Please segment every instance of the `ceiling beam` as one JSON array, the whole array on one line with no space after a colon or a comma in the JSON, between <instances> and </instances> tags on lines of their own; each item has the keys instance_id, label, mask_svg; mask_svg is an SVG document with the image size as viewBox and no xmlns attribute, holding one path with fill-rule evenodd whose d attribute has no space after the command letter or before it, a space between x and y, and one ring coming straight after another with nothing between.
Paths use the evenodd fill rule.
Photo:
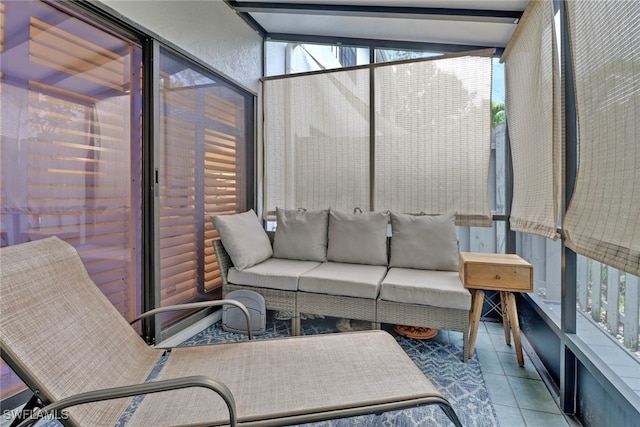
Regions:
<instances>
[{"instance_id":1,"label":"ceiling beam","mask_svg":"<svg viewBox=\"0 0 640 427\"><path fill-rule=\"evenodd\" d=\"M238 16L239 16L253 29L260 34L263 39L267 37L268 33L266 29L259 24L249 13L243 12L238 11L235 6L237 2L233 0L224 0L224 2L236 12Z\"/></svg>"},{"instance_id":2,"label":"ceiling beam","mask_svg":"<svg viewBox=\"0 0 640 427\"><path fill-rule=\"evenodd\" d=\"M411 50L441 53L456 53L488 49L495 49L494 57L499 58L504 51L504 47L475 45L436 43L426 42L402 41L374 39L352 38L313 35L303 34L269 33L266 40L273 41L292 42L335 45L336 44L355 47L401 50Z\"/></svg>"},{"instance_id":3,"label":"ceiling beam","mask_svg":"<svg viewBox=\"0 0 640 427\"><path fill-rule=\"evenodd\" d=\"M503 10L471 9L391 6L379 6L348 4L289 3L273 2L261 2L225 0L229 6L241 14L260 13L279 13L344 16L379 17L426 19L434 19L463 20L467 21L517 23L524 11Z\"/></svg>"}]
</instances>

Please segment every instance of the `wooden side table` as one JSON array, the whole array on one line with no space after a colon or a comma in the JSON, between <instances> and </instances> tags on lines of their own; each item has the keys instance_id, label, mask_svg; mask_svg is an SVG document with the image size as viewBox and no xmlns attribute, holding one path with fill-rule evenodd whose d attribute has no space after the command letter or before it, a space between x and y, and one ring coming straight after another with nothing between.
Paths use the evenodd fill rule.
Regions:
<instances>
[{"instance_id":1,"label":"wooden side table","mask_svg":"<svg viewBox=\"0 0 640 427\"><path fill-rule=\"evenodd\" d=\"M502 316L506 344L510 345L510 336L512 332L518 362L520 366L524 366L517 309L514 292L531 292L533 288L533 269L531 264L517 255L511 254L501 254L460 252L459 273L465 288L471 289L472 297L472 303L470 315L469 357L472 357L474 348L484 300L484 290L500 291L500 309Z\"/></svg>"}]
</instances>

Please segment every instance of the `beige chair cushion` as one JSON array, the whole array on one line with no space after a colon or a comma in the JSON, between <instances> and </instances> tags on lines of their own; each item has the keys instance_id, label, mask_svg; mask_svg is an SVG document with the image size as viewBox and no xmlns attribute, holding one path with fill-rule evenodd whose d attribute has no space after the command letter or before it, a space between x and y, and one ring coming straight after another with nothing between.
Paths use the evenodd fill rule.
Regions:
<instances>
[{"instance_id":1,"label":"beige chair cushion","mask_svg":"<svg viewBox=\"0 0 640 427\"><path fill-rule=\"evenodd\" d=\"M356 214L349 214L331 210L329 214L329 223L327 260L336 262L387 266L387 226L390 216L385 212L372 212Z\"/></svg>"},{"instance_id":2,"label":"beige chair cushion","mask_svg":"<svg viewBox=\"0 0 640 427\"><path fill-rule=\"evenodd\" d=\"M271 257L273 252L269 238L253 210L242 213L230 215L218 215L210 216L220 236L223 245L230 257L236 269L241 271L259 263Z\"/></svg>"},{"instance_id":3,"label":"beige chair cushion","mask_svg":"<svg viewBox=\"0 0 640 427\"><path fill-rule=\"evenodd\" d=\"M338 416L355 415L365 412L381 411L378 405L393 409L406 406L425 396L442 396L390 335L382 331L327 334L204 346L177 348L171 352L158 379L165 379L194 375L204 375L223 381L235 396L239 425L297 425ZM146 396L127 425L155 426L182 423L193 425L228 425L228 411L220 399L207 389L191 388ZM286 419L298 416L308 419Z\"/></svg>"},{"instance_id":4,"label":"beige chair cushion","mask_svg":"<svg viewBox=\"0 0 640 427\"><path fill-rule=\"evenodd\" d=\"M299 278L298 287L300 291L331 295L373 299L377 298L380 286L388 268L384 266L377 266L354 264L327 262L304 274Z\"/></svg>"},{"instance_id":5,"label":"beige chair cushion","mask_svg":"<svg viewBox=\"0 0 640 427\"><path fill-rule=\"evenodd\" d=\"M390 268L381 285L379 299L389 301L435 306L448 308L468 310L471 306L471 294L463 285L457 272L421 270L400 268Z\"/></svg>"},{"instance_id":6,"label":"beige chair cushion","mask_svg":"<svg viewBox=\"0 0 640 427\"><path fill-rule=\"evenodd\" d=\"M41 240L0 248L0 345L4 354L19 361L21 369L46 400L56 401L77 393L144 382L163 353L160 349L150 348L91 279L77 251L69 244L56 237L50 237ZM132 398L127 398L76 406L66 409L72 424L82 426L115 425Z\"/></svg>"},{"instance_id":7,"label":"beige chair cushion","mask_svg":"<svg viewBox=\"0 0 640 427\"><path fill-rule=\"evenodd\" d=\"M455 228L455 213L434 216L391 213L392 235L390 249L390 267L398 267L428 270L458 271L458 246Z\"/></svg>"},{"instance_id":8,"label":"beige chair cushion","mask_svg":"<svg viewBox=\"0 0 640 427\"><path fill-rule=\"evenodd\" d=\"M298 289L298 279L300 275L311 270L320 265L320 262L281 259L277 258L270 258L258 264L240 271L235 268L229 269L228 276L229 282L234 284L251 286L265 288L295 291Z\"/></svg>"},{"instance_id":9,"label":"beige chair cushion","mask_svg":"<svg viewBox=\"0 0 640 427\"><path fill-rule=\"evenodd\" d=\"M295 210L284 210L276 207L277 225L274 238L273 257L297 260L318 261L326 261L327 245L328 219L328 210L315 211Z\"/></svg>"}]
</instances>

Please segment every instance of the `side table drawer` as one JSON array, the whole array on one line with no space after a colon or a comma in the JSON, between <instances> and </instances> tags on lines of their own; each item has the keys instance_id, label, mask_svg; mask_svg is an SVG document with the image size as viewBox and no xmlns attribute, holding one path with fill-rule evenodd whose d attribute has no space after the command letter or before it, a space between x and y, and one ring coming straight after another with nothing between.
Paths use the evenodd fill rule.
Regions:
<instances>
[{"instance_id":1,"label":"side table drawer","mask_svg":"<svg viewBox=\"0 0 640 427\"><path fill-rule=\"evenodd\" d=\"M531 292L533 289L533 270L531 264L516 255L502 254L460 253L460 262L459 264L461 280L466 288L477 289L509 291L520 292Z\"/></svg>"}]
</instances>

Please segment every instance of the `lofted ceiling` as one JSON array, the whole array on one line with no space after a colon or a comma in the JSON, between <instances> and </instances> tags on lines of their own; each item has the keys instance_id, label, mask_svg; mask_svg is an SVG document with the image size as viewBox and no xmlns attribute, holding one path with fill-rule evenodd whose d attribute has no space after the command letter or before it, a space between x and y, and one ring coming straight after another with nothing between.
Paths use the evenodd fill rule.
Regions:
<instances>
[{"instance_id":1,"label":"lofted ceiling","mask_svg":"<svg viewBox=\"0 0 640 427\"><path fill-rule=\"evenodd\" d=\"M319 43L340 43L352 45L437 51L457 51L493 47L500 54L510 39L529 0L328 0L259 0L245 1L225 0L242 18L266 39L275 40L292 40Z\"/></svg>"}]
</instances>

